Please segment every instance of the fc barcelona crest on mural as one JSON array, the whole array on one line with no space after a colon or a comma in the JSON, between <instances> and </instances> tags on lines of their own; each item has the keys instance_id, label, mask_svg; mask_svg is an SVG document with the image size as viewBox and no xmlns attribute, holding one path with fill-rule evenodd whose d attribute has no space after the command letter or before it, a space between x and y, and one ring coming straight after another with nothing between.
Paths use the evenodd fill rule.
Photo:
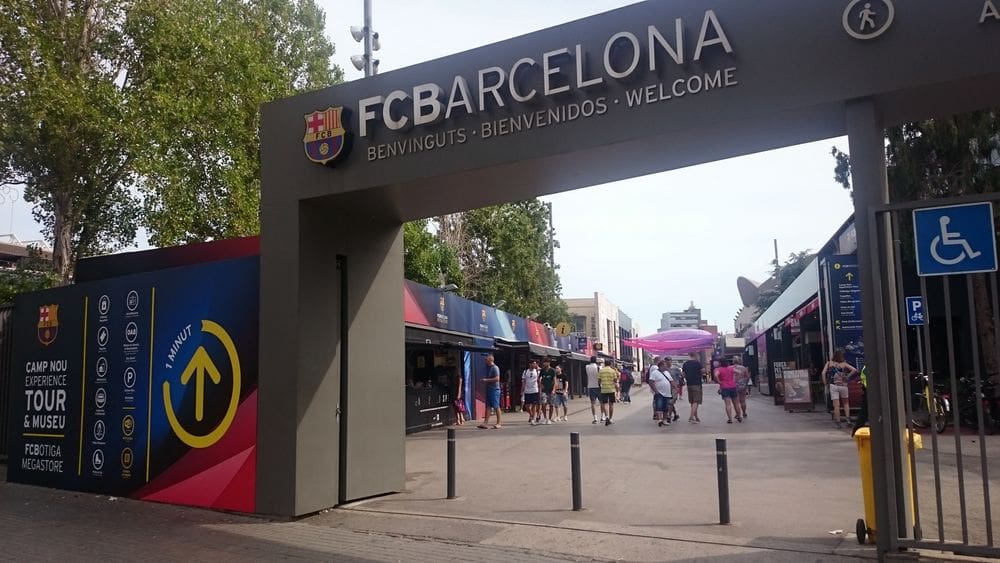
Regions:
<instances>
[{"instance_id":1,"label":"fc barcelona crest on mural","mask_svg":"<svg viewBox=\"0 0 1000 563\"><path fill-rule=\"evenodd\" d=\"M46 346L51 344L56 340L59 325L58 318L58 304L39 306L39 320L37 325L39 341Z\"/></svg>"},{"instance_id":2,"label":"fc barcelona crest on mural","mask_svg":"<svg viewBox=\"0 0 1000 563\"><path fill-rule=\"evenodd\" d=\"M339 157L346 155L348 148L348 135L342 124L343 107L332 107L325 110L311 113L304 116L306 127L303 140L306 156L313 162L326 165L333 165Z\"/></svg>"}]
</instances>

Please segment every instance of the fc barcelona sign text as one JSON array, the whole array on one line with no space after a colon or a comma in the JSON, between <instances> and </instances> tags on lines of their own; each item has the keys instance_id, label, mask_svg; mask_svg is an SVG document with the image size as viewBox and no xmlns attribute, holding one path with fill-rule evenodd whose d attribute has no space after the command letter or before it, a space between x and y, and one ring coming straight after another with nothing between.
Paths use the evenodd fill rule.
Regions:
<instances>
[{"instance_id":1,"label":"fc barcelona sign text","mask_svg":"<svg viewBox=\"0 0 1000 563\"><path fill-rule=\"evenodd\" d=\"M646 105L665 103L739 86L735 51L724 24L713 10L706 10L700 20L692 22L680 18L663 25L649 25L643 29L622 31L611 35L597 52L589 52L580 44L564 46L544 53L517 58L513 63L479 69L474 76L455 75L450 84L426 83L358 100L356 113L357 135L372 140L364 155L371 162L442 149L471 142L493 140L524 132L605 116ZM329 164L335 161L345 141L333 140L322 155L319 122L332 110L337 110L335 126L321 125L326 139L350 139L339 120L341 107L307 115L306 151L311 161ZM378 142L379 130L410 134L404 138ZM465 117L490 116L469 127ZM624 90L608 89L611 82L628 85ZM446 123L462 118L464 123L449 128ZM642 81L644 76L656 77L653 82Z\"/></svg>"}]
</instances>

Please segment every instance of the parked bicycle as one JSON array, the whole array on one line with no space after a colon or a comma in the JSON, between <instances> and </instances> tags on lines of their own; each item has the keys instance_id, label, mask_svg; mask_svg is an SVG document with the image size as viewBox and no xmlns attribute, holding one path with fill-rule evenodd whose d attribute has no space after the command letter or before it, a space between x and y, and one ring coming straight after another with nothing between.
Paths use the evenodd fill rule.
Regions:
<instances>
[{"instance_id":1,"label":"parked bicycle","mask_svg":"<svg viewBox=\"0 0 1000 563\"><path fill-rule=\"evenodd\" d=\"M922 373L918 373L911 377L911 418L913 426L919 428L926 428L932 426L937 433L942 433L946 429L950 410L950 400L944 393L932 392L930 388L929 378Z\"/></svg>"}]
</instances>

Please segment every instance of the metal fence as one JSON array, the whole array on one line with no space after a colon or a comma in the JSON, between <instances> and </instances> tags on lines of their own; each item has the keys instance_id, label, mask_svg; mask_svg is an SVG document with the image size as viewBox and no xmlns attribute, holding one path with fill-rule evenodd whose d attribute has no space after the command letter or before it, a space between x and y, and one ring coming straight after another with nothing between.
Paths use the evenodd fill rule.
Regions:
<instances>
[{"instance_id":1,"label":"metal fence","mask_svg":"<svg viewBox=\"0 0 1000 563\"><path fill-rule=\"evenodd\" d=\"M13 306L0 306L0 460L6 460L8 455L7 447L8 441L8 427L11 397L10 395L12 371L13 337Z\"/></svg>"},{"instance_id":2,"label":"metal fence","mask_svg":"<svg viewBox=\"0 0 1000 563\"><path fill-rule=\"evenodd\" d=\"M885 437L894 453L883 465L876 452L875 471L883 471L891 488L884 498L896 527L890 530L892 548L924 548L1000 558L1000 551L994 535L991 490L1000 475L1000 401L1000 283L996 272L917 275L917 256L926 245L926 237L916 238L914 212L943 206L989 202L995 214L1000 194L887 205L873 210L869 216L873 256L883 257L886 263L873 265L881 276L876 293L876 306L885 313L879 324L879 342L883 343L886 360L882 367L890 376L880 383L882 399L876 411L883 415ZM958 261L969 246L961 247L958 226L948 231L947 222L942 220L940 243L950 245L949 258L941 263ZM915 449L917 439L923 442L923 449ZM911 311L920 308L923 315Z\"/></svg>"}]
</instances>

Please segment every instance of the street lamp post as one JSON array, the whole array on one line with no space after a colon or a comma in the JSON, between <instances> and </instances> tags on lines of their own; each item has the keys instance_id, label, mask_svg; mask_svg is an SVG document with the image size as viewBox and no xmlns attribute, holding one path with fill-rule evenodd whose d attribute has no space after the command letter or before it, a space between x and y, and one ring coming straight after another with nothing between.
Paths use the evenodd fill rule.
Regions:
<instances>
[{"instance_id":1,"label":"street lamp post","mask_svg":"<svg viewBox=\"0 0 1000 563\"><path fill-rule=\"evenodd\" d=\"M372 76L377 73L378 61L373 58L373 52L380 49L379 38L379 34L372 29L372 0L364 0L364 19L362 27L352 26L351 31L352 37L357 41L362 43L364 51L363 55L355 55L351 57L351 61L357 70L364 70L364 75L366 78Z\"/></svg>"}]
</instances>

